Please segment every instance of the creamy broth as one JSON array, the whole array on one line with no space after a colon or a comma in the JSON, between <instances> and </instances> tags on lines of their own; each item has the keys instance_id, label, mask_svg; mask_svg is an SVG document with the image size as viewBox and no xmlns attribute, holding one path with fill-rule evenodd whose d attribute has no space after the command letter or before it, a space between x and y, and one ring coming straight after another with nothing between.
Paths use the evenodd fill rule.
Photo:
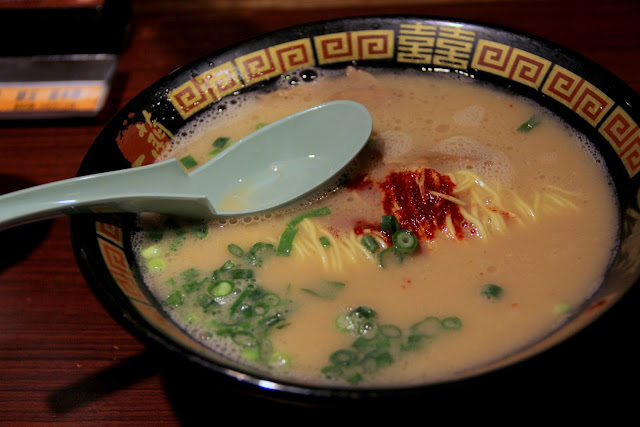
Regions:
<instances>
[{"instance_id":1,"label":"creamy broth","mask_svg":"<svg viewBox=\"0 0 640 427\"><path fill-rule=\"evenodd\" d=\"M240 99L185 130L169 155L202 163L211 157L212 142L221 137L229 138L225 147L254 130L256 126L330 100L349 99L365 104L373 117L373 133L369 144L347 172L351 181L288 211L209 224L198 233L190 233L192 225L158 226L164 219L151 215L140 217L144 231L135 237L145 281L175 321L203 343L234 358L245 357L255 365L306 383L367 386L418 384L436 380L497 360L543 337L558 326L592 294L600 282L616 245L617 217L612 187L597 155L584 140L549 113L526 101L463 78L406 73L372 73L351 68L344 72L321 76L312 82ZM199 294L211 295L212 273L231 259L235 269L251 269L251 282L280 299L280 316L268 330L259 358L249 342L230 339L197 298ZM358 335L341 329L344 314L360 307L374 309L376 325L393 325L387 329L403 334L390 348L381 343L374 355L385 354L372 369L344 367L342 375L331 369L330 356L340 349L353 350ZM403 264L380 267L379 253L394 245L379 227L383 215L393 215L419 239L418 251L403 255ZM246 251L258 241L277 249L287 228L297 229L289 256L273 255L257 266L229 252L230 243ZM431 316L446 324L428 339L410 327ZM400 196L404 185L422 189L419 210ZM249 280L239 278L234 292L217 300L227 311ZM330 213L305 219L291 228L287 224L293 217L325 207ZM370 234L379 247L373 254L362 245L363 236ZM533 115L537 124L527 133L517 129ZM419 219L427 210L438 215L426 222ZM163 230L161 240L153 239L155 228ZM483 293L488 284L501 293ZM368 348L357 353L362 358Z\"/></svg>"}]
</instances>

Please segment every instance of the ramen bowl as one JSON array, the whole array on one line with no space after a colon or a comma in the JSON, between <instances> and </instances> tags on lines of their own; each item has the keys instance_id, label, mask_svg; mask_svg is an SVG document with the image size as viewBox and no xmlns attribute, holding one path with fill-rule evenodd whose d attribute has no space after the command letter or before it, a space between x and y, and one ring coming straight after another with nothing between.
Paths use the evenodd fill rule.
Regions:
<instances>
[{"instance_id":1,"label":"ramen bowl","mask_svg":"<svg viewBox=\"0 0 640 427\"><path fill-rule=\"evenodd\" d=\"M640 241L637 174L640 169L637 144L640 140L638 95L608 71L569 50L536 37L478 23L423 16L372 16L319 22L278 31L218 51L176 70L137 96L114 117L93 143L79 170L80 175L151 164L189 126L214 111L224 110L239 97L285 85L304 85L322 74L352 69L405 71L437 75L453 75L460 79L475 80L540 105L590 140L609 175L618 223L612 257L606 261L606 273L592 293L564 316L562 321L537 338L482 363L423 382L367 386L348 381L320 385L280 375L278 370L264 369L227 356L193 338L172 316L165 300L154 295L143 279L145 267L135 253L133 235L140 228L133 214L98 213L71 217L72 238L77 260L93 292L109 312L135 336L153 348L159 348L195 366L254 388L287 395L349 399L414 392L483 376L522 363L572 337L612 307L636 281L640 273Z\"/></svg>"}]
</instances>

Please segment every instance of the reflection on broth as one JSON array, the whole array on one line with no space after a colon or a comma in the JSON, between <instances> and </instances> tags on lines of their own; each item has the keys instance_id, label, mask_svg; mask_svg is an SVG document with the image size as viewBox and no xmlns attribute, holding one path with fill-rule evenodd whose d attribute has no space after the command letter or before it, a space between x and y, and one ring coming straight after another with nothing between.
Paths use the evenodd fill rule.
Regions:
<instances>
[{"instance_id":1,"label":"reflection on broth","mask_svg":"<svg viewBox=\"0 0 640 427\"><path fill-rule=\"evenodd\" d=\"M197 224L145 214L139 219L143 230L135 239L146 282L174 320L197 339L223 354L304 383L367 386L416 384L439 380L503 357L544 336L567 319L597 289L616 243L616 206L612 186L593 148L550 114L531 103L468 80L415 73L371 72L351 68L322 75L313 81L245 98L185 129L168 155L189 160L188 166L196 167L260 126L312 106L336 99L350 99L366 105L373 118L372 140L333 189L287 211L256 218Z\"/></svg>"}]
</instances>

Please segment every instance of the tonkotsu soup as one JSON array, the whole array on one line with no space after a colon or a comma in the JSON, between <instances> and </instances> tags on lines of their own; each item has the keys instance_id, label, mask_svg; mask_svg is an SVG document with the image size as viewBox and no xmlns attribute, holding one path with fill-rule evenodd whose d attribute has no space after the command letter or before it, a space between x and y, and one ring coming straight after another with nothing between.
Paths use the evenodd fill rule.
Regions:
<instances>
[{"instance_id":1,"label":"tonkotsu soup","mask_svg":"<svg viewBox=\"0 0 640 427\"><path fill-rule=\"evenodd\" d=\"M463 77L431 75L415 72L370 71L350 68L345 71L314 72L294 85L285 84L270 92L237 97L179 134L169 155L181 159L187 169L197 167L261 125L329 100L348 99L365 104L373 117L373 133L367 147L329 189L292 208L258 218L244 218L200 224L147 214L140 217L141 232L134 239L146 283L175 322L204 344L232 359L239 359L275 375L306 384L365 387L413 385L434 382L503 358L544 337L568 319L598 287L616 246L617 218L613 187L600 158L587 141L538 105ZM241 205L243 200L230 196L229 204Z\"/></svg>"}]
</instances>

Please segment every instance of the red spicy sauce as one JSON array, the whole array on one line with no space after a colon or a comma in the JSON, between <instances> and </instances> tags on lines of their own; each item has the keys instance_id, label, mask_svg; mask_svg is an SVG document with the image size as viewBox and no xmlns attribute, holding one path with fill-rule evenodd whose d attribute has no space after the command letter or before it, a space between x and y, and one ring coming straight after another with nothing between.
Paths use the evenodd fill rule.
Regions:
<instances>
[{"instance_id":1,"label":"red spicy sauce","mask_svg":"<svg viewBox=\"0 0 640 427\"><path fill-rule=\"evenodd\" d=\"M458 204L440 195L452 196L455 185L449 177L441 174L432 169L423 168L416 170L398 172L394 171L389 173L383 182L376 183L383 194L382 205L385 215L395 215L401 228L412 231L420 238L433 240L437 231L447 231L453 234L459 239L463 238L465 229L474 234L475 228L463 217ZM380 225L367 224L359 222L353 229L358 234L363 234L367 231L378 231L386 240L391 238L380 231ZM359 177L357 184L349 187L353 190L362 189L369 178ZM450 217L453 230L447 230L447 217Z\"/></svg>"}]
</instances>

